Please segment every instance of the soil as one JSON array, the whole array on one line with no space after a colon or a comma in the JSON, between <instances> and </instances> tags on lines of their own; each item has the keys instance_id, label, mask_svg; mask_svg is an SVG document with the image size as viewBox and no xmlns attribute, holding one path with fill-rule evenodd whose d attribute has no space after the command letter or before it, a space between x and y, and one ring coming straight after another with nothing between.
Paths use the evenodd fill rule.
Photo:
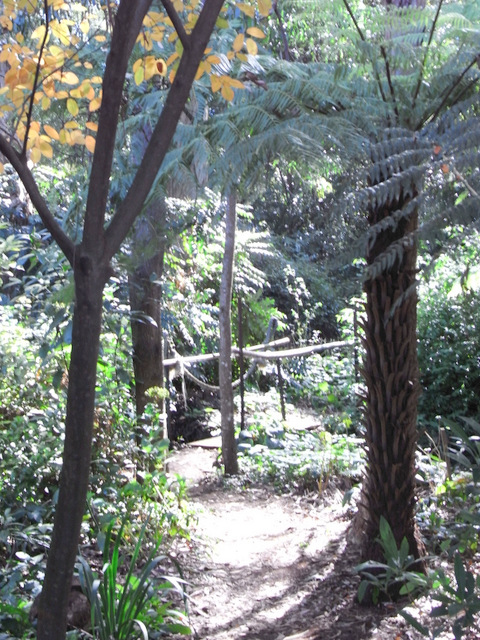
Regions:
<instances>
[{"instance_id":1,"label":"soil","mask_svg":"<svg viewBox=\"0 0 480 640\"><path fill-rule=\"evenodd\" d=\"M185 446L170 458L169 472L182 474L188 481L191 500L198 512L198 521L188 553L183 552L180 560L189 584L189 616L195 639L207 640L411 640L421 637L397 612L393 606L370 608L361 607L355 600L359 580L353 569L358 560L349 530L353 511L342 505L343 492L331 489L321 495L299 496L278 494L273 487L230 485L221 479L216 468L217 451L196 446Z\"/></svg>"}]
</instances>

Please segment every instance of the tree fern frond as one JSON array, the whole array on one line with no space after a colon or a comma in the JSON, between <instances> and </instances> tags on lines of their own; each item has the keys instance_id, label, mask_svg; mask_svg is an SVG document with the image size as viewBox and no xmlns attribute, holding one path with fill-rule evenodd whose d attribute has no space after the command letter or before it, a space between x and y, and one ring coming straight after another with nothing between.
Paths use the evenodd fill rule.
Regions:
<instances>
[{"instance_id":1,"label":"tree fern frond","mask_svg":"<svg viewBox=\"0 0 480 640\"><path fill-rule=\"evenodd\" d=\"M390 244L386 250L381 254L369 265L367 267L364 274L365 280L373 280L385 272L391 269L402 260L405 250L413 246L416 239L416 233L411 233L405 235L400 239Z\"/></svg>"},{"instance_id":2,"label":"tree fern frond","mask_svg":"<svg viewBox=\"0 0 480 640\"><path fill-rule=\"evenodd\" d=\"M399 201L401 197L406 197L410 198L414 197L423 180L424 171L421 166L415 165L392 176L386 180L365 189L370 206L378 208Z\"/></svg>"},{"instance_id":3,"label":"tree fern frond","mask_svg":"<svg viewBox=\"0 0 480 640\"><path fill-rule=\"evenodd\" d=\"M370 252L374 245L378 236L386 231L395 231L402 220L412 215L416 209L420 206L424 199L424 195L417 195L417 196L408 201L402 208L395 211L390 215L387 216L377 223L369 227L365 237L366 245L366 253Z\"/></svg>"}]
</instances>

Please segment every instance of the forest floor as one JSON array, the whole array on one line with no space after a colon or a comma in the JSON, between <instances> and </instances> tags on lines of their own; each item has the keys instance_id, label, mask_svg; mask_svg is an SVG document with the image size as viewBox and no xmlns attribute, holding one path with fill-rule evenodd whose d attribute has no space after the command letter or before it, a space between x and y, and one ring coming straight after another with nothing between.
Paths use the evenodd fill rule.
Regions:
<instances>
[{"instance_id":1,"label":"forest floor","mask_svg":"<svg viewBox=\"0 0 480 640\"><path fill-rule=\"evenodd\" d=\"M180 552L179 559L188 582L190 624L198 640L413 640L421 636L398 615L394 607L365 608L356 603L355 598L359 582L353 568L358 562L352 542L348 542L352 510L342 506L343 492L332 488L316 495L279 494L273 487L266 485L235 486L219 478L215 465L218 451L187 446L175 453L169 461L169 473L178 473L186 478L192 503L198 515L198 522L187 551Z\"/></svg>"}]
</instances>

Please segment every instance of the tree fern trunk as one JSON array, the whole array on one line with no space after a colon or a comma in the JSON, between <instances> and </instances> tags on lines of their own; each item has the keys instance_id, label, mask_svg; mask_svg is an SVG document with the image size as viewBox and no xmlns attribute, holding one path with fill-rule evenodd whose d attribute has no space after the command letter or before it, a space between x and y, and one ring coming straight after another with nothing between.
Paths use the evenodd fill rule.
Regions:
<instances>
[{"instance_id":1,"label":"tree fern trunk","mask_svg":"<svg viewBox=\"0 0 480 640\"><path fill-rule=\"evenodd\" d=\"M364 326L365 359L363 372L366 385L364 420L366 431L367 457L367 470L362 493L362 505L360 510L362 535L362 555L364 559L384 560L381 548L378 543L380 516L384 516L391 527L399 547L404 536L408 540L411 554L419 559L424 550L418 538L414 519L415 503L415 455L417 439L417 402L419 390L416 336L416 295L415 286L417 249L415 235L418 223L418 211L411 201L417 193L413 188L403 188L397 198L371 208L369 222L372 227L389 218L398 221L376 234L367 254L369 276L364 285L367 299ZM406 206L410 213L405 216Z\"/></svg>"}]
</instances>

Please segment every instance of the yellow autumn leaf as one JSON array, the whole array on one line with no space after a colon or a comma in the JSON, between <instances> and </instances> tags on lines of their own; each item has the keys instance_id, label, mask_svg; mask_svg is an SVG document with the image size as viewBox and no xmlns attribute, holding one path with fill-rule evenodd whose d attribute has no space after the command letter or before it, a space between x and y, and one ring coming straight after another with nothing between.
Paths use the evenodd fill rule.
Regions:
<instances>
[{"instance_id":1,"label":"yellow autumn leaf","mask_svg":"<svg viewBox=\"0 0 480 640\"><path fill-rule=\"evenodd\" d=\"M70 45L70 32L66 21L58 22L58 20L54 20L50 22L50 27L51 31L60 41L63 45L68 46Z\"/></svg>"},{"instance_id":2,"label":"yellow autumn leaf","mask_svg":"<svg viewBox=\"0 0 480 640\"><path fill-rule=\"evenodd\" d=\"M134 73L143 65L143 60L141 57L134 62L132 69Z\"/></svg>"},{"instance_id":3,"label":"yellow autumn leaf","mask_svg":"<svg viewBox=\"0 0 480 640\"><path fill-rule=\"evenodd\" d=\"M3 174L4 172L4 164L0 162L0 174Z\"/></svg>"},{"instance_id":4,"label":"yellow autumn leaf","mask_svg":"<svg viewBox=\"0 0 480 640\"><path fill-rule=\"evenodd\" d=\"M232 47L233 51L237 52L241 50L244 44L245 38L244 39L244 34L238 34L234 40Z\"/></svg>"},{"instance_id":5,"label":"yellow autumn leaf","mask_svg":"<svg viewBox=\"0 0 480 640\"><path fill-rule=\"evenodd\" d=\"M168 67L167 66L167 65L163 59L157 59L156 62L157 70L160 75L164 77L166 76Z\"/></svg>"},{"instance_id":6,"label":"yellow autumn leaf","mask_svg":"<svg viewBox=\"0 0 480 640\"><path fill-rule=\"evenodd\" d=\"M58 91L55 95L55 97L59 100L65 99L69 97L69 95L67 91L63 90L62 91Z\"/></svg>"},{"instance_id":7,"label":"yellow autumn leaf","mask_svg":"<svg viewBox=\"0 0 480 640\"><path fill-rule=\"evenodd\" d=\"M272 8L272 4L271 0L258 0L258 10L261 16L268 16Z\"/></svg>"},{"instance_id":8,"label":"yellow autumn leaf","mask_svg":"<svg viewBox=\"0 0 480 640\"><path fill-rule=\"evenodd\" d=\"M101 104L101 96L99 96L91 100L91 101L89 105L89 112L94 112L98 110L100 108Z\"/></svg>"},{"instance_id":9,"label":"yellow autumn leaf","mask_svg":"<svg viewBox=\"0 0 480 640\"><path fill-rule=\"evenodd\" d=\"M74 73L70 71L63 71L61 75L61 81L65 83L65 84L74 85L79 83L79 79L77 75Z\"/></svg>"},{"instance_id":10,"label":"yellow autumn leaf","mask_svg":"<svg viewBox=\"0 0 480 640\"><path fill-rule=\"evenodd\" d=\"M67 109L74 118L77 114L78 116L79 108L77 103L75 99L69 98L68 98L66 103Z\"/></svg>"},{"instance_id":11,"label":"yellow autumn leaf","mask_svg":"<svg viewBox=\"0 0 480 640\"><path fill-rule=\"evenodd\" d=\"M92 153L94 153L96 141L94 137L88 134L85 138L85 145L88 151Z\"/></svg>"},{"instance_id":12,"label":"yellow autumn leaf","mask_svg":"<svg viewBox=\"0 0 480 640\"><path fill-rule=\"evenodd\" d=\"M245 85L239 80L233 78L229 78L228 80L228 84L232 87L241 89L245 88Z\"/></svg>"},{"instance_id":13,"label":"yellow autumn leaf","mask_svg":"<svg viewBox=\"0 0 480 640\"><path fill-rule=\"evenodd\" d=\"M49 137L55 140L59 140L59 133L51 126L47 124L43 125L44 130Z\"/></svg>"},{"instance_id":14,"label":"yellow autumn leaf","mask_svg":"<svg viewBox=\"0 0 480 640\"><path fill-rule=\"evenodd\" d=\"M51 5L54 10L64 9L68 8L64 0L49 0L48 4Z\"/></svg>"},{"instance_id":15,"label":"yellow autumn leaf","mask_svg":"<svg viewBox=\"0 0 480 640\"><path fill-rule=\"evenodd\" d=\"M154 56L147 56L144 61L145 76L145 80L148 80L158 73L157 62Z\"/></svg>"},{"instance_id":16,"label":"yellow autumn leaf","mask_svg":"<svg viewBox=\"0 0 480 640\"><path fill-rule=\"evenodd\" d=\"M2 15L1 17L0 15L0 26L4 29L11 31L13 28L13 23L11 19L6 16Z\"/></svg>"},{"instance_id":17,"label":"yellow autumn leaf","mask_svg":"<svg viewBox=\"0 0 480 640\"><path fill-rule=\"evenodd\" d=\"M51 100L47 96L43 96L41 102L41 109L45 111L49 109L51 105Z\"/></svg>"},{"instance_id":18,"label":"yellow autumn leaf","mask_svg":"<svg viewBox=\"0 0 480 640\"><path fill-rule=\"evenodd\" d=\"M84 67L85 68L91 70L89 69L93 69L93 67L92 63L91 63L87 61L83 63Z\"/></svg>"},{"instance_id":19,"label":"yellow autumn leaf","mask_svg":"<svg viewBox=\"0 0 480 640\"><path fill-rule=\"evenodd\" d=\"M64 124L64 128L67 129L74 129L78 128L78 124L76 121L70 120L72 121L68 121Z\"/></svg>"},{"instance_id":20,"label":"yellow autumn leaf","mask_svg":"<svg viewBox=\"0 0 480 640\"><path fill-rule=\"evenodd\" d=\"M179 58L179 56L178 52L175 52L167 59L166 64L167 67L171 66L171 65L175 60Z\"/></svg>"},{"instance_id":21,"label":"yellow autumn leaf","mask_svg":"<svg viewBox=\"0 0 480 640\"><path fill-rule=\"evenodd\" d=\"M198 67L195 77L195 81L199 80L202 76L204 73L208 73L208 67L210 66L209 64L207 68L207 64L203 61L201 61Z\"/></svg>"},{"instance_id":22,"label":"yellow autumn leaf","mask_svg":"<svg viewBox=\"0 0 480 640\"><path fill-rule=\"evenodd\" d=\"M98 42L105 42L106 40L106 36L104 35L97 35L93 38Z\"/></svg>"},{"instance_id":23,"label":"yellow autumn leaf","mask_svg":"<svg viewBox=\"0 0 480 640\"><path fill-rule=\"evenodd\" d=\"M266 37L264 33L260 28L256 27L250 27L246 30L248 34L255 38L262 39Z\"/></svg>"},{"instance_id":24,"label":"yellow autumn leaf","mask_svg":"<svg viewBox=\"0 0 480 640\"><path fill-rule=\"evenodd\" d=\"M82 33L86 34L89 32L90 26L89 21L86 19L84 19L80 24L80 29L82 32Z\"/></svg>"},{"instance_id":25,"label":"yellow autumn leaf","mask_svg":"<svg viewBox=\"0 0 480 640\"><path fill-rule=\"evenodd\" d=\"M71 131L70 143L69 141L70 146L71 145L76 144L84 144L85 142L85 137L82 132L78 129Z\"/></svg>"},{"instance_id":26,"label":"yellow autumn leaf","mask_svg":"<svg viewBox=\"0 0 480 640\"><path fill-rule=\"evenodd\" d=\"M63 128L63 129L60 130L59 135L59 140L61 144L65 144L67 143L69 134L67 130Z\"/></svg>"},{"instance_id":27,"label":"yellow autumn leaf","mask_svg":"<svg viewBox=\"0 0 480 640\"><path fill-rule=\"evenodd\" d=\"M220 57L214 54L213 55L209 55L205 60L211 64L219 64L221 61Z\"/></svg>"},{"instance_id":28,"label":"yellow autumn leaf","mask_svg":"<svg viewBox=\"0 0 480 640\"><path fill-rule=\"evenodd\" d=\"M32 32L31 37L33 39L38 39L43 41L45 34L46 29L45 25L41 25L38 27Z\"/></svg>"},{"instance_id":29,"label":"yellow autumn leaf","mask_svg":"<svg viewBox=\"0 0 480 640\"><path fill-rule=\"evenodd\" d=\"M95 76L91 78L90 81L93 84L102 84L103 80L101 76Z\"/></svg>"},{"instance_id":30,"label":"yellow autumn leaf","mask_svg":"<svg viewBox=\"0 0 480 640\"><path fill-rule=\"evenodd\" d=\"M29 157L29 160L34 164L38 163L41 158L41 152L39 148L36 147L31 150Z\"/></svg>"},{"instance_id":31,"label":"yellow autumn leaf","mask_svg":"<svg viewBox=\"0 0 480 640\"><path fill-rule=\"evenodd\" d=\"M222 83L220 77L216 75L211 75L210 79L211 83L212 92L214 93L221 89L222 85Z\"/></svg>"},{"instance_id":32,"label":"yellow autumn leaf","mask_svg":"<svg viewBox=\"0 0 480 640\"><path fill-rule=\"evenodd\" d=\"M228 20L224 18L220 17L218 19L217 17L216 25L219 29L223 29L228 28L229 24Z\"/></svg>"},{"instance_id":33,"label":"yellow autumn leaf","mask_svg":"<svg viewBox=\"0 0 480 640\"><path fill-rule=\"evenodd\" d=\"M244 3L236 3L235 6L242 12L246 15L251 18L253 18L255 14L255 8L253 5L249 5Z\"/></svg>"},{"instance_id":34,"label":"yellow autumn leaf","mask_svg":"<svg viewBox=\"0 0 480 640\"><path fill-rule=\"evenodd\" d=\"M253 39L249 38L247 38L246 42L246 46L247 50L250 55L256 55L258 52L258 48L257 44Z\"/></svg>"},{"instance_id":35,"label":"yellow autumn leaf","mask_svg":"<svg viewBox=\"0 0 480 640\"><path fill-rule=\"evenodd\" d=\"M162 42L165 34L165 29L162 25L162 27L154 27L151 32L151 37L153 41L158 42Z\"/></svg>"},{"instance_id":36,"label":"yellow autumn leaf","mask_svg":"<svg viewBox=\"0 0 480 640\"><path fill-rule=\"evenodd\" d=\"M232 101L234 97L234 93L232 88L231 87L227 85L223 85L221 93L224 99L228 101Z\"/></svg>"},{"instance_id":37,"label":"yellow autumn leaf","mask_svg":"<svg viewBox=\"0 0 480 640\"><path fill-rule=\"evenodd\" d=\"M95 132L98 130L98 124L90 121L88 121L85 126L88 129Z\"/></svg>"},{"instance_id":38,"label":"yellow autumn leaf","mask_svg":"<svg viewBox=\"0 0 480 640\"><path fill-rule=\"evenodd\" d=\"M53 156L53 150L51 144L45 140L39 139L38 145L39 145L41 153L43 155L48 158L52 158Z\"/></svg>"}]
</instances>

